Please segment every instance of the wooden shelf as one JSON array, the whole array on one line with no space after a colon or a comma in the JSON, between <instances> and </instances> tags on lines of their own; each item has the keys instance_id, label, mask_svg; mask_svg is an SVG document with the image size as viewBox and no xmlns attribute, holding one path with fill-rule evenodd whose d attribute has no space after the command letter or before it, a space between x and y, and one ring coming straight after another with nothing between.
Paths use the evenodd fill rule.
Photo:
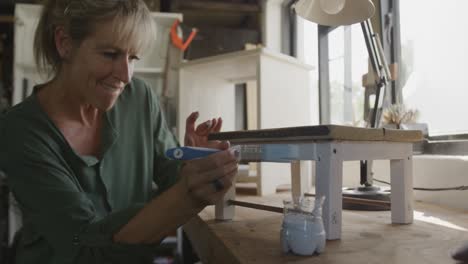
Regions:
<instances>
[{"instance_id":1,"label":"wooden shelf","mask_svg":"<svg viewBox=\"0 0 468 264\"><path fill-rule=\"evenodd\" d=\"M260 12L261 10L258 4L233 3L222 2L218 1L182 1L178 6L178 10L198 10L218 12L232 12L253 13Z\"/></svg>"},{"instance_id":2,"label":"wooden shelf","mask_svg":"<svg viewBox=\"0 0 468 264\"><path fill-rule=\"evenodd\" d=\"M0 23L14 23L15 19L14 16L0 15Z\"/></svg>"},{"instance_id":3,"label":"wooden shelf","mask_svg":"<svg viewBox=\"0 0 468 264\"><path fill-rule=\"evenodd\" d=\"M171 27L175 19L180 19L178 20L183 21L183 15L179 13L172 13L156 12L152 12L152 15L157 25L163 26L166 27Z\"/></svg>"},{"instance_id":4,"label":"wooden shelf","mask_svg":"<svg viewBox=\"0 0 468 264\"><path fill-rule=\"evenodd\" d=\"M260 30L259 22L259 18L262 11L261 5L257 3L234 3L210 0L208 1L199 1L201 0L190 1L184 0L186 1L178 1L172 5L172 9L176 12L183 13L187 25L191 25L199 27L204 26L211 26L215 25L218 27L243 28L247 27Z\"/></svg>"},{"instance_id":5,"label":"wooden shelf","mask_svg":"<svg viewBox=\"0 0 468 264\"><path fill-rule=\"evenodd\" d=\"M266 48L257 48L257 49L238 51L225 54L202 58L182 63L180 67L185 70L197 73L200 76L210 75L213 76L217 76L229 82L236 83L241 83L257 79L258 63L259 56L265 56L280 62L309 70L314 70L314 67L303 63L292 57L271 51Z\"/></svg>"}]
</instances>

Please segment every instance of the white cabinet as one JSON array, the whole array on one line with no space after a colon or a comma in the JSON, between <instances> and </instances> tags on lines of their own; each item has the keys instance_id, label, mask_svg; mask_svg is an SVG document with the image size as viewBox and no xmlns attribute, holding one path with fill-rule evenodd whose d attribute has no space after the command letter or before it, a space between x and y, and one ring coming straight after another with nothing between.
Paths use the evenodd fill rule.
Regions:
<instances>
[{"instance_id":1,"label":"white cabinet","mask_svg":"<svg viewBox=\"0 0 468 264\"><path fill-rule=\"evenodd\" d=\"M274 52L264 48L259 48L254 50L242 51L190 61L180 64L180 82L178 108L178 135L182 140L185 129L185 118L193 111L199 111L201 121L216 117L223 117L223 131L230 131L235 130L235 85L239 83L247 83L247 105L249 129L275 128L279 127L313 125L312 121L317 119L313 110L317 91L312 90L310 74L313 68L300 62L295 58ZM274 193L278 185L290 183L290 164L261 163L257 165L256 174L257 192L261 195Z\"/></svg>"}]
</instances>

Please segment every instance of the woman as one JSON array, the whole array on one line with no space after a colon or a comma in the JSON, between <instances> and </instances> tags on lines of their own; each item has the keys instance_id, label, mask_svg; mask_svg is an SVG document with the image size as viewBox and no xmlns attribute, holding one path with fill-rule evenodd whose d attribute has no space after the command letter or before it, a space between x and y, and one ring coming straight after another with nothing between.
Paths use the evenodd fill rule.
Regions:
<instances>
[{"instance_id":1,"label":"woman","mask_svg":"<svg viewBox=\"0 0 468 264\"><path fill-rule=\"evenodd\" d=\"M233 177L237 172L236 154L229 150L228 142L207 142L207 133L220 131L222 119L213 119L194 128L198 113L193 113L188 117L185 141L187 145L219 148L223 150L206 158L190 161L183 164L168 160L163 153L167 149L178 145L166 125L157 100L145 83L132 77L134 64L153 36L153 26L149 12L142 0L51 0L46 3L35 36L35 54L39 65L51 73L51 81L35 87L33 94L20 104L14 107L0 119L0 168L6 172L12 190L23 212L23 228L16 255L16 263L152 263L152 256L156 244L208 205L218 201L231 186ZM158 186L157 193L152 195L152 182Z\"/></svg>"}]
</instances>

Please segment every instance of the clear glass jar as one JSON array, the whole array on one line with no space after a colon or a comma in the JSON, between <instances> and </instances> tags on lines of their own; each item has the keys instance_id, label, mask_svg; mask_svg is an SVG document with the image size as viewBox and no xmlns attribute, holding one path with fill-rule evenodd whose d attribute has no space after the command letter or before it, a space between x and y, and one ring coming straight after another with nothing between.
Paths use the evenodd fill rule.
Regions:
<instances>
[{"instance_id":1,"label":"clear glass jar","mask_svg":"<svg viewBox=\"0 0 468 264\"><path fill-rule=\"evenodd\" d=\"M286 253L291 252L300 255L311 255L315 253L320 253L324 251L326 241L326 237L322 218L321 214L321 210L323 199L317 200L318 204L315 205L310 198L302 198L294 201L289 199L283 201L284 207L282 228L280 234L280 238L283 252Z\"/></svg>"}]
</instances>

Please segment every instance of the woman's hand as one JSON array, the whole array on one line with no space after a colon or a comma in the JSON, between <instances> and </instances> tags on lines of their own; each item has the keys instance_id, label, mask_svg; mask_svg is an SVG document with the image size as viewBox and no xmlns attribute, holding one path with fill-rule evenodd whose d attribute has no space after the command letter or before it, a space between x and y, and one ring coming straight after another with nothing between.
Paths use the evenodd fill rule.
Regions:
<instances>
[{"instance_id":1,"label":"woman's hand","mask_svg":"<svg viewBox=\"0 0 468 264\"><path fill-rule=\"evenodd\" d=\"M223 151L215 153L204 158L196 159L187 161L181 170L181 181L185 186L190 197L192 197L197 206L203 207L207 205L214 204L221 199L233 184L233 180L238 170L237 155L236 150L225 147Z\"/></svg>"},{"instance_id":2,"label":"woman's hand","mask_svg":"<svg viewBox=\"0 0 468 264\"><path fill-rule=\"evenodd\" d=\"M210 133L219 132L222 126L222 118L214 118L210 120L204 122L200 124L195 128L195 123L199 116L199 112L193 112L186 118L186 129L184 141L185 146L204 147L208 148L225 149L229 146L229 143L225 141L208 141L208 136Z\"/></svg>"},{"instance_id":3,"label":"woman's hand","mask_svg":"<svg viewBox=\"0 0 468 264\"><path fill-rule=\"evenodd\" d=\"M186 161L181 171L181 178L187 189L189 194L199 206L203 207L207 205L214 204L223 197L233 184L233 180L238 170L238 150L233 149L229 149L230 145L228 141L209 141L207 136L211 133L220 132L222 125L222 118L212 119L204 122L195 127L195 123L199 116L199 112L192 112L186 120L186 131L184 140L185 146L203 147L220 149L221 151L203 158Z\"/></svg>"}]
</instances>

